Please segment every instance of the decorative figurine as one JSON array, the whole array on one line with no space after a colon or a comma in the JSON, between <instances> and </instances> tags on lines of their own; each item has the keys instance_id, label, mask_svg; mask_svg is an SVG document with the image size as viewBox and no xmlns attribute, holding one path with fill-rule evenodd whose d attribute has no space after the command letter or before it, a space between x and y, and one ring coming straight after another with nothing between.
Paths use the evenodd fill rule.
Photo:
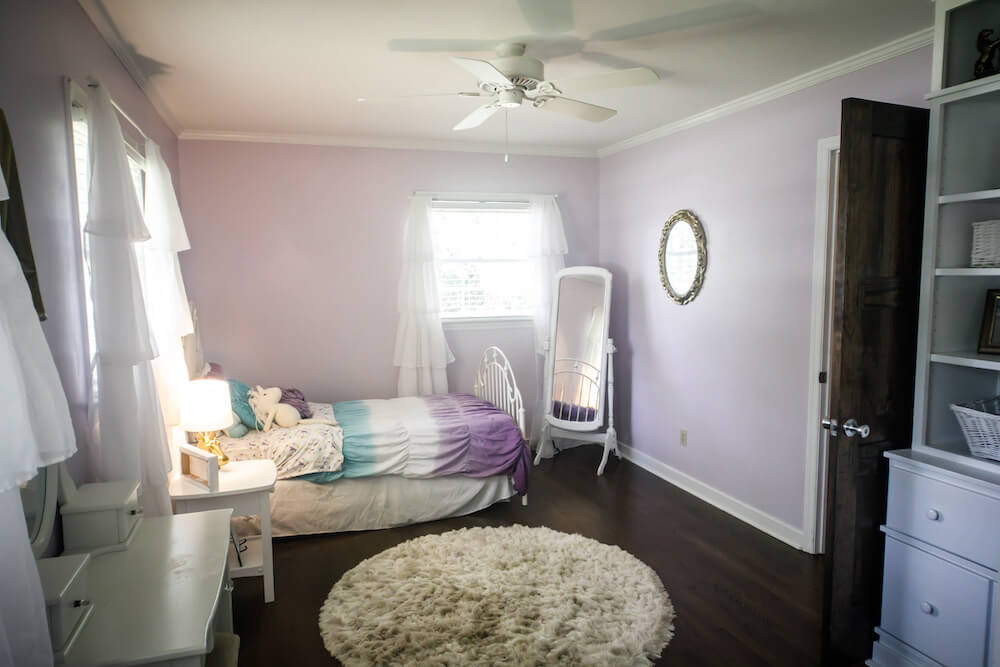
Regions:
<instances>
[{"instance_id":1,"label":"decorative figurine","mask_svg":"<svg viewBox=\"0 0 1000 667\"><path fill-rule=\"evenodd\" d=\"M977 49L980 55L975 64L974 71L974 78L977 79L997 74L1000 70L994 63L995 56L1000 49L1000 39L992 40L993 30L989 29L981 30L977 38Z\"/></svg>"}]
</instances>

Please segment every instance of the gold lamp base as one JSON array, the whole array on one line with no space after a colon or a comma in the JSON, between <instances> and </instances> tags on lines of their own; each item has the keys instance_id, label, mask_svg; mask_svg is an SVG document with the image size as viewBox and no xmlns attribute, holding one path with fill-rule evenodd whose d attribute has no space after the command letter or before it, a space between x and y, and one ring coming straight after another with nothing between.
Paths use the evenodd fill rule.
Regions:
<instances>
[{"instance_id":1,"label":"gold lamp base","mask_svg":"<svg viewBox=\"0 0 1000 667\"><path fill-rule=\"evenodd\" d=\"M217 430L210 432L199 432L197 436L197 446L201 449L209 452L215 455L218 459L218 463L220 468L229 462L229 457L224 453L216 436Z\"/></svg>"}]
</instances>

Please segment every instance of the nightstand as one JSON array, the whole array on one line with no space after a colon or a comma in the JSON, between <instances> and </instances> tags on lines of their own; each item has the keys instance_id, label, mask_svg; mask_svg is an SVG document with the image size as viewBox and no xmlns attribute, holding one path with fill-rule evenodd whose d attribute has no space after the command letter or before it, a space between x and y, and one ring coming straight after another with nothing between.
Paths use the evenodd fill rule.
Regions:
<instances>
[{"instance_id":1,"label":"nightstand","mask_svg":"<svg viewBox=\"0 0 1000 667\"><path fill-rule=\"evenodd\" d=\"M276 478L276 468L272 460L262 460L232 461L219 471L219 491L211 492L186 477L178 476L171 477L169 490L176 514L226 508L233 509L233 516L259 515L261 522L261 535L248 537L245 550L239 555L243 564L238 561L234 548L230 547L229 560L230 577L263 576L265 602L273 602L274 594L270 507L269 493L274 489Z\"/></svg>"}]
</instances>

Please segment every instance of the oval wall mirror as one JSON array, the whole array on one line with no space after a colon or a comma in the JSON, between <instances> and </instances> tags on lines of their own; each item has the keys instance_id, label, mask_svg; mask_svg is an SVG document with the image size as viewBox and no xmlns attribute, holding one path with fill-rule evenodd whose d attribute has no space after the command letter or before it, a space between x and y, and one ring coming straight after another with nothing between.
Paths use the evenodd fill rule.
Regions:
<instances>
[{"instance_id":1,"label":"oval wall mirror","mask_svg":"<svg viewBox=\"0 0 1000 667\"><path fill-rule=\"evenodd\" d=\"M683 305L692 302L701 289L707 264L707 251L704 230L696 215L689 210L680 210L673 214L664 225L661 235L659 249L659 258L661 282L668 295L677 303Z\"/></svg>"}]
</instances>

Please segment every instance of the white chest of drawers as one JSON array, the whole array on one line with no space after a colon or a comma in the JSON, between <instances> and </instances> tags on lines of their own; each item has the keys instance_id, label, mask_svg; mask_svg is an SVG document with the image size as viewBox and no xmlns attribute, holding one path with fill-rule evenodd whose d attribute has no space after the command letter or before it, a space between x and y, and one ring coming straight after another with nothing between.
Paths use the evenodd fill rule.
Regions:
<instances>
[{"instance_id":1,"label":"white chest of drawers","mask_svg":"<svg viewBox=\"0 0 1000 667\"><path fill-rule=\"evenodd\" d=\"M1000 563L1000 472L987 471L919 452L904 450L888 453L890 468L886 524L882 528L886 538L885 565L881 621L870 664L881 667L946 665L952 667L995 665L1000 658L1000 646L996 647L997 591Z\"/></svg>"}]
</instances>

